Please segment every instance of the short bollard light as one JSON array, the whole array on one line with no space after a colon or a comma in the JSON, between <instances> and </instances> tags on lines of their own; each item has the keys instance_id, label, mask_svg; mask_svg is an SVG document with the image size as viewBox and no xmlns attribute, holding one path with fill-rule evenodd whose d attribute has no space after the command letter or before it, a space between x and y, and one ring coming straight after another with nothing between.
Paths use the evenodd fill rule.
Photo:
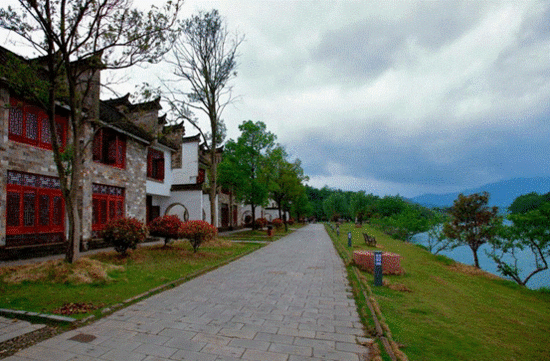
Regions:
<instances>
[{"instance_id":1,"label":"short bollard light","mask_svg":"<svg viewBox=\"0 0 550 361\"><path fill-rule=\"evenodd\" d=\"M350 232L348 232L348 247L351 247L352 245L352 233Z\"/></svg>"},{"instance_id":2,"label":"short bollard light","mask_svg":"<svg viewBox=\"0 0 550 361\"><path fill-rule=\"evenodd\" d=\"M382 266L382 253L381 251L377 251L375 252L374 253L374 282L375 286L382 286L383 283L382 280L383 271Z\"/></svg>"}]
</instances>

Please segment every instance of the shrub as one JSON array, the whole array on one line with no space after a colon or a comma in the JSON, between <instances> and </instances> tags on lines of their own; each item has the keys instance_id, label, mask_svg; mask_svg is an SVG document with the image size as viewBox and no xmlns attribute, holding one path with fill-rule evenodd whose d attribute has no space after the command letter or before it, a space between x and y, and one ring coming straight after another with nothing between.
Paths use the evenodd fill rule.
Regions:
<instances>
[{"instance_id":1,"label":"shrub","mask_svg":"<svg viewBox=\"0 0 550 361\"><path fill-rule=\"evenodd\" d=\"M267 226L268 222L266 218L257 218L255 222L256 229L257 228L265 228L263 227Z\"/></svg>"},{"instance_id":2,"label":"shrub","mask_svg":"<svg viewBox=\"0 0 550 361\"><path fill-rule=\"evenodd\" d=\"M180 233L180 229L183 223L178 216L174 215L164 215L166 216L157 217L150 223L149 228L151 235L158 237L164 237L165 242L165 246L173 239L183 238L184 236Z\"/></svg>"},{"instance_id":3,"label":"shrub","mask_svg":"<svg viewBox=\"0 0 550 361\"><path fill-rule=\"evenodd\" d=\"M295 221L293 218L289 218L289 220L287 222L288 225L292 225L296 222Z\"/></svg>"},{"instance_id":4,"label":"shrub","mask_svg":"<svg viewBox=\"0 0 550 361\"><path fill-rule=\"evenodd\" d=\"M272 224L277 230L281 229L283 226L283 221L279 218L275 218L274 220L273 218Z\"/></svg>"},{"instance_id":5,"label":"shrub","mask_svg":"<svg viewBox=\"0 0 550 361\"><path fill-rule=\"evenodd\" d=\"M136 248L138 243L144 241L147 236L147 227L140 221L134 218L124 218L126 217L112 220L106 224L101 234L105 241L113 245L116 251L125 255L129 248L134 249Z\"/></svg>"},{"instance_id":6,"label":"shrub","mask_svg":"<svg viewBox=\"0 0 550 361\"><path fill-rule=\"evenodd\" d=\"M179 231L182 237L189 239L195 253L196 253L199 247L203 242L214 238L217 234L217 228L204 221L198 220L193 221L188 221L183 223L180 228Z\"/></svg>"}]
</instances>

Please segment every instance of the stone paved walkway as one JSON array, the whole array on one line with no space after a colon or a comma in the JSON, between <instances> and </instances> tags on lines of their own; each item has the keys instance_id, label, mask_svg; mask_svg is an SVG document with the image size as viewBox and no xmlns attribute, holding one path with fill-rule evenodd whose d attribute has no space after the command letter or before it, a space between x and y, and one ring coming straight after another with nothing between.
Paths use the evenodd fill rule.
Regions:
<instances>
[{"instance_id":1,"label":"stone paved walkway","mask_svg":"<svg viewBox=\"0 0 550 361\"><path fill-rule=\"evenodd\" d=\"M364 335L349 288L344 267L322 225L309 225L274 243L219 269L121 310L90 325L60 335L24 350L7 359L11 361L34 360L117 360L124 361L139 360L151 361L186 360L217 361L228 360L282 360L289 361L312 360L362 360L361 355L368 351L356 343L356 336Z\"/></svg>"},{"instance_id":2,"label":"stone paved walkway","mask_svg":"<svg viewBox=\"0 0 550 361\"><path fill-rule=\"evenodd\" d=\"M43 324L33 324L29 322L15 319L11 319L0 316L0 343L5 341L34 331L42 328L46 326Z\"/></svg>"}]
</instances>

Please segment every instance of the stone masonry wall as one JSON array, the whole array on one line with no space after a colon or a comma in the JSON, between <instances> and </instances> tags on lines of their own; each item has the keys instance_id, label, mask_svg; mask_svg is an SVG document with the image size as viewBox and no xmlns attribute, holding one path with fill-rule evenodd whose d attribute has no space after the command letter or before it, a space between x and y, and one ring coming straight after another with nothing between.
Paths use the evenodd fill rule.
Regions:
<instances>
[{"instance_id":1,"label":"stone masonry wall","mask_svg":"<svg viewBox=\"0 0 550 361\"><path fill-rule=\"evenodd\" d=\"M9 124L9 110L6 106L9 102L9 91L2 87L0 90L0 246L5 245L6 227L6 193L7 171L11 170L57 177L57 169L54 162L52 151L30 145L8 140Z\"/></svg>"},{"instance_id":2,"label":"stone masonry wall","mask_svg":"<svg viewBox=\"0 0 550 361\"><path fill-rule=\"evenodd\" d=\"M125 215L128 217L133 217L143 222L146 222L146 193L147 149L145 145L127 136L126 150L126 168L122 169L96 162L90 162L91 176L91 181L84 191L84 198L91 201L92 195L92 183L103 184L125 188ZM83 219L87 222L85 229L91 230L92 206L84 207L84 215ZM86 240L91 236L87 235Z\"/></svg>"}]
</instances>

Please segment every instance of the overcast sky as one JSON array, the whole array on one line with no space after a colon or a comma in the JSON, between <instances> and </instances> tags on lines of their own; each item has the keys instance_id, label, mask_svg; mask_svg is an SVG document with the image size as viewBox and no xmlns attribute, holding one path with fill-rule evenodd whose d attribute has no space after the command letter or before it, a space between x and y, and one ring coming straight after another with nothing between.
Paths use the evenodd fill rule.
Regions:
<instances>
[{"instance_id":1,"label":"overcast sky","mask_svg":"<svg viewBox=\"0 0 550 361\"><path fill-rule=\"evenodd\" d=\"M312 186L336 188L378 194L399 194L410 197L424 193L440 193L459 190L505 179L550 175L550 2L544 1L358 1L188 1L184 5L184 18L201 10L218 9L227 22L229 29L245 36L240 48L238 75L232 82L238 100L223 112L230 139L239 136L237 126L244 120L263 121L292 155L300 159ZM156 68L132 70L128 82L119 88L119 92L133 91L133 84L149 79L160 70ZM191 126L187 126L187 135L195 134Z\"/></svg>"}]
</instances>

